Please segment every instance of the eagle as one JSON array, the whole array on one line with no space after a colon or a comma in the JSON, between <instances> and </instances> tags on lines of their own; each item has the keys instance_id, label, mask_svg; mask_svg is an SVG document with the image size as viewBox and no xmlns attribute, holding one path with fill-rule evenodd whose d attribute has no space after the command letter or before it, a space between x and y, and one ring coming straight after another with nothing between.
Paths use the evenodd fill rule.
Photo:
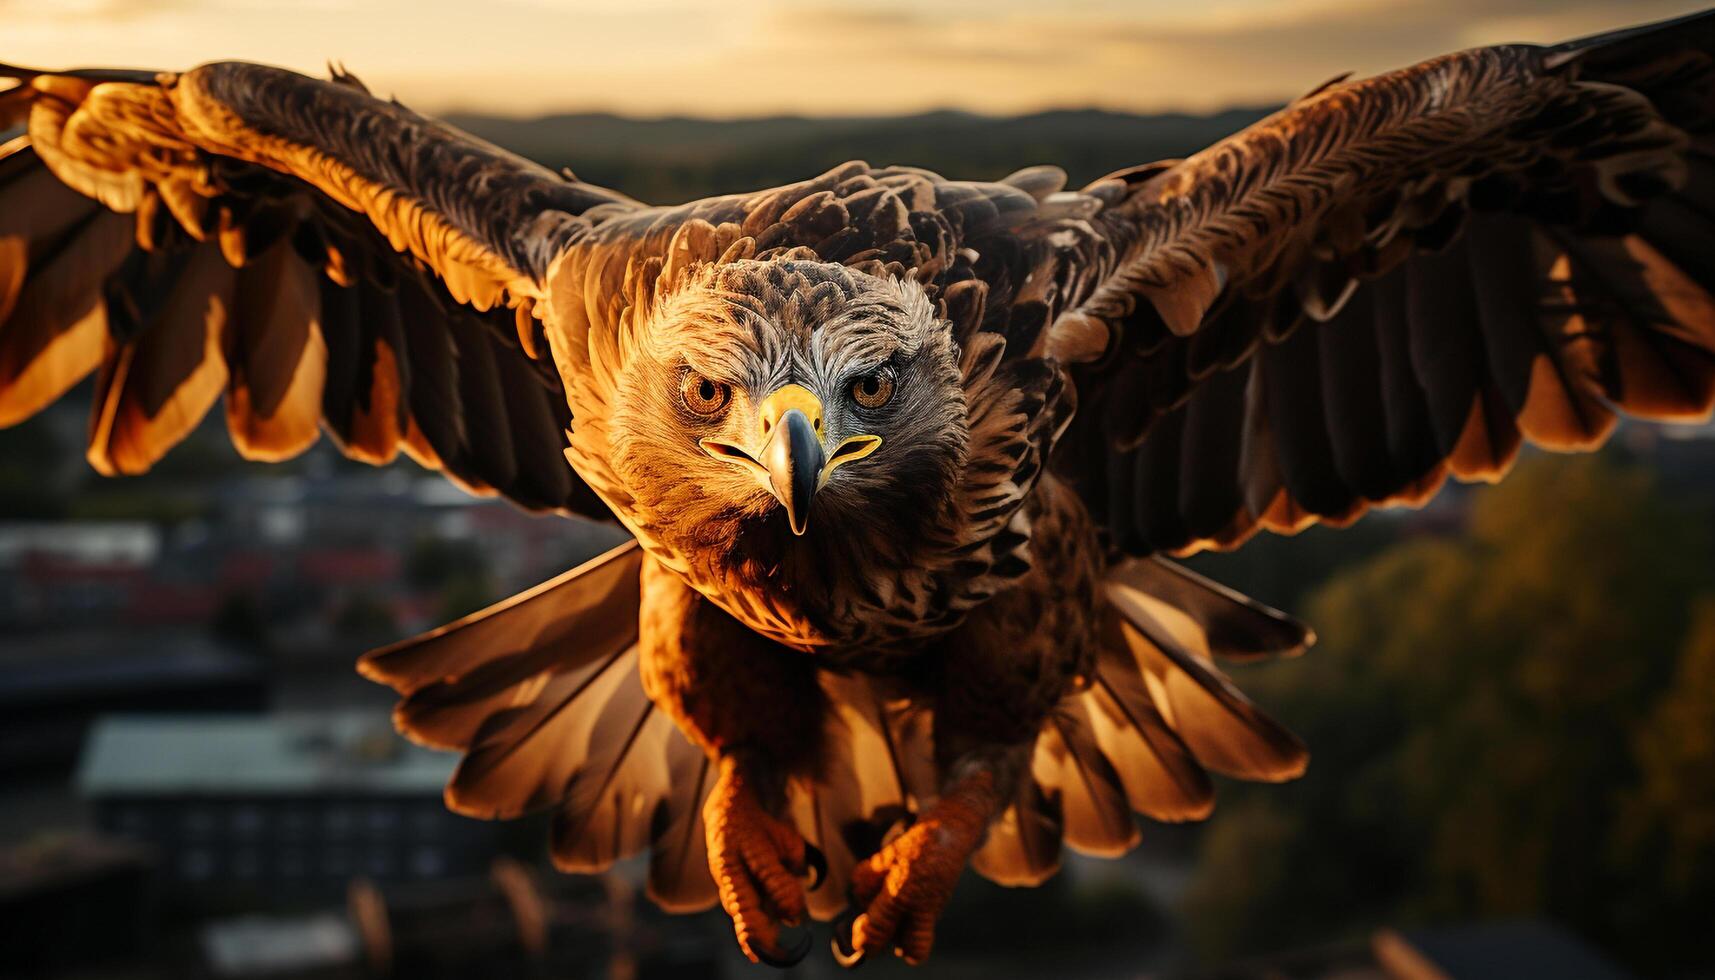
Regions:
<instances>
[{"instance_id":1,"label":"eagle","mask_svg":"<svg viewBox=\"0 0 1715 980\"><path fill-rule=\"evenodd\" d=\"M835 957L928 956L938 916L966 866L1004 885L1038 884L1057 870L1063 849L1117 856L1138 841L1137 813L1165 822L1203 819L1212 809L1211 773L1274 782L1302 772L1307 749L1237 690L1216 663L1296 654L1313 640L1308 628L1171 560L1429 499L1446 480L1497 481L1527 443L1563 452L1598 447L1620 418L1705 420L1715 405L1715 12L1552 46L1491 45L1360 80L1339 77L1195 156L1135 166L1074 189L1049 165L982 182L854 161L790 186L656 207L557 173L374 95L341 68L326 81L255 63L215 62L185 71L0 69L0 128L23 129L0 150L0 426L21 422L93 374L87 461L103 475L144 472L222 401L230 438L245 458L282 461L327 434L347 457L382 465L402 454L469 490L537 511L615 519L628 543L485 611L361 658L361 673L399 690L395 724L418 742L464 753L445 795L454 811L491 819L551 808L554 862L586 873L647 852L649 895L670 911L724 907L745 956L780 966L808 953L811 918L831 921Z\"/></svg>"}]
</instances>

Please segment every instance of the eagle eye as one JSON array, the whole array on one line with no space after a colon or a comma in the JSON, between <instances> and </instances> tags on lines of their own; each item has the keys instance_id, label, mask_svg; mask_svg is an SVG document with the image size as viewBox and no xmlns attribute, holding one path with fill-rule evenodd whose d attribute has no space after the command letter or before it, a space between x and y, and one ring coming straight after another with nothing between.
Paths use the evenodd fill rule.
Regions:
<instances>
[{"instance_id":1,"label":"eagle eye","mask_svg":"<svg viewBox=\"0 0 1715 980\"><path fill-rule=\"evenodd\" d=\"M884 368L863 376L853 381L851 388L852 397L862 407L872 409L882 407L892 398L895 390L895 382L891 370Z\"/></svg>"},{"instance_id":2,"label":"eagle eye","mask_svg":"<svg viewBox=\"0 0 1715 980\"><path fill-rule=\"evenodd\" d=\"M687 409L699 416L712 417L722 411L730 400L731 390L729 385L712 380L694 371L687 370L682 376L680 391L682 400Z\"/></svg>"}]
</instances>

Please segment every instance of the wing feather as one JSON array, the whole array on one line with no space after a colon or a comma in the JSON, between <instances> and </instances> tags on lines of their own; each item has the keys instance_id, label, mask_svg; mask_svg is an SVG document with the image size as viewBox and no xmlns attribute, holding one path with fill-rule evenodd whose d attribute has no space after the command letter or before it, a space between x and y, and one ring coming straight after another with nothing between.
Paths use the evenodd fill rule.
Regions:
<instances>
[{"instance_id":1,"label":"wing feather","mask_svg":"<svg viewBox=\"0 0 1715 980\"><path fill-rule=\"evenodd\" d=\"M1400 480L1388 447L1386 413L1383 400L1381 355L1375 328L1373 299L1367 292L1351 297L1338 313L1319 328L1305 328L1303 332L1316 340L1324 426L1334 467L1342 482L1357 496L1370 501L1386 499Z\"/></svg>"},{"instance_id":2,"label":"wing feather","mask_svg":"<svg viewBox=\"0 0 1715 980\"><path fill-rule=\"evenodd\" d=\"M569 420L559 374L513 326L512 306L525 311L541 295L549 261L606 217L639 207L621 196L572 181L347 84L315 80L277 69L228 61L177 74L102 70L54 73L0 66L0 75L18 82L5 96L7 115L27 122L28 132L0 148L0 424L11 425L34 413L105 360L90 459L109 472L141 472L189 431L217 374L224 381L228 430L242 456L275 461L302 452L326 427L346 455L374 464L391 461L400 449L476 493L510 493L521 506L607 516L605 508L568 468L562 454ZM190 332L157 322L161 295L181 306L219 304L225 322L218 364L198 372L172 369L205 350L166 350L190 341ZM124 393L171 382L188 386L177 398L150 390L168 416L139 415ZM114 253L130 238L148 262ZM220 274L202 255L212 249L229 268Z\"/></svg>"},{"instance_id":3,"label":"wing feather","mask_svg":"<svg viewBox=\"0 0 1715 980\"><path fill-rule=\"evenodd\" d=\"M314 273L287 241L280 241L256 263L240 270L239 306L234 315L232 346L235 353L227 399L228 432L241 455L252 460L277 461L294 457L315 441L322 412L323 390L328 364L328 350L323 331L323 294Z\"/></svg>"},{"instance_id":4,"label":"wing feather","mask_svg":"<svg viewBox=\"0 0 1715 980\"><path fill-rule=\"evenodd\" d=\"M7 325L0 332L0 426L15 424L49 404L89 374L101 363L109 332L101 284L118 269L131 247L131 223L123 217L96 210L53 240L34 250L25 235L0 233L0 263L8 277L0 285L0 321ZM0 202L11 203L12 189L0 190Z\"/></svg>"},{"instance_id":5,"label":"wing feather","mask_svg":"<svg viewBox=\"0 0 1715 980\"><path fill-rule=\"evenodd\" d=\"M1063 246L1044 261L1065 290L1045 347L1072 362L1082 412L1057 463L1108 525L1121 549L1136 553L1234 546L1258 527L1290 533L1317 521L1343 525L1374 505L1422 503L1451 475L1465 481L1501 479L1526 440L1555 450L1589 449L1604 441L1622 414L1669 421L1706 419L1715 403L1715 97L1715 13L1552 47L1508 46L1470 50L1375 78L1331 83L1267 120L1184 161L1119 173L1084 190L1100 205L1085 226L1055 226ZM1225 493L1216 487L1236 439L1239 462ZM1182 488L1176 507L1162 507L1164 486Z\"/></svg>"},{"instance_id":6,"label":"wing feather","mask_svg":"<svg viewBox=\"0 0 1715 980\"><path fill-rule=\"evenodd\" d=\"M1079 851L1100 856L1116 856L1124 853L1137 843L1140 832L1130 810L1119 774L1098 745L1086 698L1064 701L1045 725L1036 743L1030 771L1034 779L1057 804L1062 815L1064 841Z\"/></svg>"},{"instance_id":7,"label":"wing feather","mask_svg":"<svg viewBox=\"0 0 1715 980\"><path fill-rule=\"evenodd\" d=\"M180 274L165 295L157 314L136 334L117 344L101 366L87 452L90 465L105 475L142 473L199 424L227 384L228 372L222 350L236 284L234 272L212 245L194 249Z\"/></svg>"},{"instance_id":8,"label":"wing feather","mask_svg":"<svg viewBox=\"0 0 1715 980\"><path fill-rule=\"evenodd\" d=\"M1244 370L1218 370L1177 410L1185 414L1179 465L1179 505L1191 539L1216 538L1230 525L1244 506L1239 478L1245 377Z\"/></svg>"},{"instance_id":9,"label":"wing feather","mask_svg":"<svg viewBox=\"0 0 1715 980\"><path fill-rule=\"evenodd\" d=\"M1118 616L1125 649L1136 663L1128 666L1143 679L1154 705L1200 765L1218 773L1248 780L1280 781L1301 775L1309 756L1299 739L1261 712L1208 661L1181 643L1172 629L1157 618L1151 603L1137 588L1119 580L1109 580L1107 596ZM1108 677L1124 676L1125 670L1117 667Z\"/></svg>"}]
</instances>

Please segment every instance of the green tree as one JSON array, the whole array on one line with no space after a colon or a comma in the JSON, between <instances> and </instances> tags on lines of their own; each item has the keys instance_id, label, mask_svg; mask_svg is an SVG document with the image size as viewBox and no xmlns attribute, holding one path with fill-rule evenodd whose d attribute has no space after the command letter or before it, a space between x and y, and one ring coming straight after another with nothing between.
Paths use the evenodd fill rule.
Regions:
<instances>
[{"instance_id":1,"label":"green tree","mask_svg":"<svg viewBox=\"0 0 1715 980\"><path fill-rule=\"evenodd\" d=\"M1661 908L1638 905L1621 925L1644 941L1670 945L1686 936L1702 936L1708 925L1709 910L1715 907L1715 595L1700 601L1672 683L1637 730L1632 743L1641 778L1625 802L1620 836L1613 857L1624 867L1657 869L1664 902Z\"/></svg>"},{"instance_id":2,"label":"green tree","mask_svg":"<svg viewBox=\"0 0 1715 980\"><path fill-rule=\"evenodd\" d=\"M348 595L338 606L334 615L334 629L344 638L357 641L378 642L396 635L398 628L392 612L385 602L368 592L359 590Z\"/></svg>"},{"instance_id":3,"label":"green tree","mask_svg":"<svg viewBox=\"0 0 1715 980\"><path fill-rule=\"evenodd\" d=\"M429 537L417 539L406 561L405 572L408 583L419 591L433 593L437 596L437 620L448 623L488 605L498 599L485 556L473 542Z\"/></svg>"},{"instance_id":4,"label":"green tree","mask_svg":"<svg viewBox=\"0 0 1715 980\"><path fill-rule=\"evenodd\" d=\"M457 577L450 581L440 594L437 616L438 621L449 623L486 607L500 598L487 578L479 575Z\"/></svg>"},{"instance_id":5,"label":"green tree","mask_svg":"<svg viewBox=\"0 0 1715 980\"><path fill-rule=\"evenodd\" d=\"M415 541L406 559L405 572L407 581L412 587L426 591L444 590L462 580L486 578L487 562L481 551L473 542L447 539L431 536L422 536Z\"/></svg>"},{"instance_id":6,"label":"green tree","mask_svg":"<svg viewBox=\"0 0 1715 980\"><path fill-rule=\"evenodd\" d=\"M1709 712L1709 700L1681 707L1657 703L1671 687L1693 597L1708 586L1708 528L1701 516L1660 496L1646 471L1601 458L1534 457L1505 484L1474 497L1466 537L1409 539L1333 577L1307 604L1323 642L1302 660L1252 671L1238 680L1309 742L1314 756L1308 776L1291 787L1240 790L1217 812L1190 900L1193 922L1207 948L1222 951L1290 946L1394 922L1547 914L1643 964L1698 951L1639 941L1627 927L1641 916L1673 914L1679 897L1661 887L1659 868L1626 859L1617 842L1638 789L1650 714ZM1692 791L1692 759L1663 760L1657 815Z\"/></svg>"}]
</instances>

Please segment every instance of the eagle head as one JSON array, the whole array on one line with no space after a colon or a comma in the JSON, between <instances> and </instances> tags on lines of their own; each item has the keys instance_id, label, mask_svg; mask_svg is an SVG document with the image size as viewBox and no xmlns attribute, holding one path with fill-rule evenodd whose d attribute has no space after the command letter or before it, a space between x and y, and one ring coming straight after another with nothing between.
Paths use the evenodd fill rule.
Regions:
<instances>
[{"instance_id":1,"label":"eagle head","mask_svg":"<svg viewBox=\"0 0 1715 980\"><path fill-rule=\"evenodd\" d=\"M610 466L629 499L632 523L646 530L653 552L670 554L707 595L748 592L773 601L785 618L815 620L839 602L838 590L874 580L890 565L910 564L913 543L943 539L965 467L969 435L957 344L919 285L810 260L745 261L706 265L659 298L632 336L608 421Z\"/></svg>"}]
</instances>

